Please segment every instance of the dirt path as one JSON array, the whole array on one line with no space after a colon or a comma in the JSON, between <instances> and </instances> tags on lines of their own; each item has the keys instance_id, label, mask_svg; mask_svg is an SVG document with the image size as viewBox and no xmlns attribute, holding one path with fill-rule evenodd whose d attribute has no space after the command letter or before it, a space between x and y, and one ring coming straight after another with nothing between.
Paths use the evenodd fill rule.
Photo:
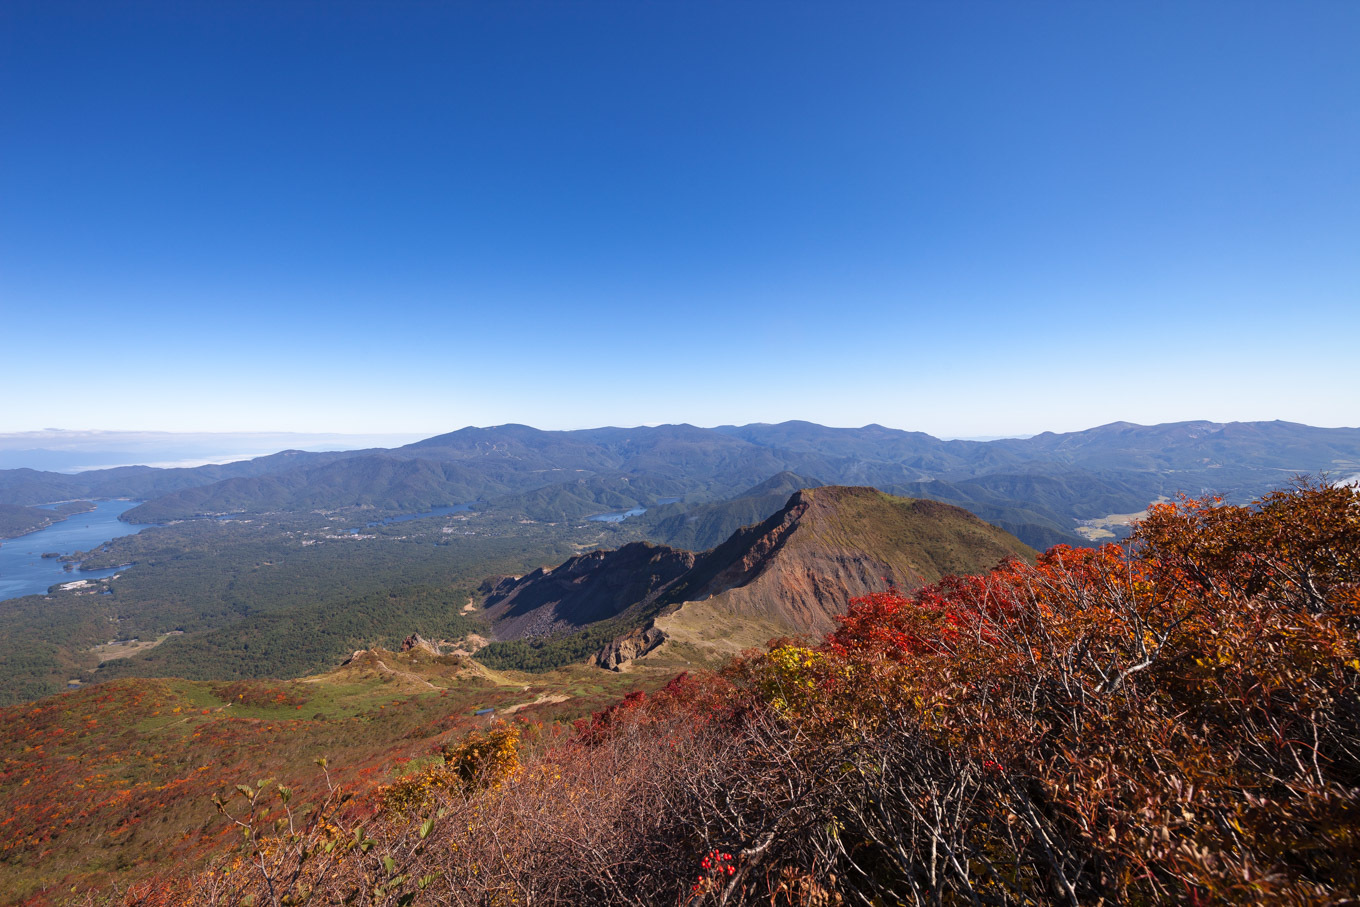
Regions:
<instances>
[{"instance_id":1,"label":"dirt path","mask_svg":"<svg viewBox=\"0 0 1360 907\"><path fill-rule=\"evenodd\" d=\"M533 706L558 703L563 702L570 698L567 694L545 694L541 695L534 701L513 705L501 710L501 714L512 714L520 710Z\"/></svg>"}]
</instances>

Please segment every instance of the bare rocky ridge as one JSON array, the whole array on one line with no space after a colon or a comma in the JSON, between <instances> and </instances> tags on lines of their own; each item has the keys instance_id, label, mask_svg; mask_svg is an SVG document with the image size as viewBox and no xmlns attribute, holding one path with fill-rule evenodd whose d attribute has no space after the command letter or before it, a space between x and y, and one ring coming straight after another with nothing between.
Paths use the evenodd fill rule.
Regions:
<instances>
[{"instance_id":1,"label":"bare rocky ridge","mask_svg":"<svg viewBox=\"0 0 1360 907\"><path fill-rule=\"evenodd\" d=\"M988 569L1008 556L1033 557L1033 551L1008 534L961 509L932 501L897 498L870 488L832 487L795 492L785 509L760 526L742 531L707 556L718 571L687 599L692 602L710 601L734 615L771 620L792 633L822 635L835 627L835 616L843 612L850 599L894 587L908 591L952 573L971 573Z\"/></svg>"},{"instance_id":2,"label":"bare rocky ridge","mask_svg":"<svg viewBox=\"0 0 1360 907\"><path fill-rule=\"evenodd\" d=\"M1008 557L1032 558L1035 552L1010 535L959 508L932 501L897 498L870 488L830 487L795 492L785 509L758 527L746 528L707 556L710 562L702 567L713 574L683 600L664 609L651 623L670 640L721 658L779 635L819 637L831 630L852 599L893 587L908 592L950 574L981 573Z\"/></svg>"},{"instance_id":3,"label":"bare rocky ridge","mask_svg":"<svg viewBox=\"0 0 1360 907\"><path fill-rule=\"evenodd\" d=\"M1014 537L961 509L932 501L892 497L873 488L831 487L795 491L783 509L760 524L742 528L715 549L699 554L641 543L574 557L555 569L540 569L523 577L502 579L492 587L484 607L499 639L520 639L573 630L613 617L637 621L636 627L605 646L594 658L596 665L614 669L654 651L670 637L705 650L732 651L783 634L819 636L832 629L851 599L892 587L909 591L953 573L980 573L1008 557L1033 558L1034 552Z\"/></svg>"}]
</instances>

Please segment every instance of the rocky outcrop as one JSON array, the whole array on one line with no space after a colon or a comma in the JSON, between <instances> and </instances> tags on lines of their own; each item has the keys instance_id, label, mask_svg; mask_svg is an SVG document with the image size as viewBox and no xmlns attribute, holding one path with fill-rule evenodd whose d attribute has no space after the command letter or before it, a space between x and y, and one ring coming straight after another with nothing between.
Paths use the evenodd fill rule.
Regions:
<instances>
[{"instance_id":1,"label":"rocky outcrop","mask_svg":"<svg viewBox=\"0 0 1360 907\"><path fill-rule=\"evenodd\" d=\"M600 667L619 672L630 662L651 652L664 643L667 637L659 628L653 626L645 628L637 628L612 641L595 654L595 663Z\"/></svg>"},{"instance_id":2,"label":"rocky outcrop","mask_svg":"<svg viewBox=\"0 0 1360 907\"><path fill-rule=\"evenodd\" d=\"M427 654L437 657L442 654L437 646L433 643L425 639L417 633L413 633L405 639L401 645L400 652L418 652Z\"/></svg>"},{"instance_id":3,"label":"rocky outcrop","mask_svg":"<svg viewBox=\"0 0 1360 907\"><path fill-rule=\"evenodd\" d=\"M479 585L477 590L480 594L488 596L500 594L505 595L521 577L513 575L495 575L486 578Z\"/></svg>"}]
</instances>

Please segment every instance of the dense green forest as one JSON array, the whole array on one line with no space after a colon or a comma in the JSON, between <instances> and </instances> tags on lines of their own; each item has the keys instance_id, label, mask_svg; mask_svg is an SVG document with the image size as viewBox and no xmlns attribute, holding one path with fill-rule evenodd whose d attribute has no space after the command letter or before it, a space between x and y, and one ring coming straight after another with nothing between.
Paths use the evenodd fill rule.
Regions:
<instances>
[{"instance_id":1,"label":"dense green forest","mask_svg":"<svg viewBox=\"0 0 1360 907\"><path fill-rule=\"evenodd\" d=\"M198 680L249 678L296 677L332 668L348 653L368 647L397 648L412 631L433 639L456 639L473 632L487 632L483 622L460 615L460 607L467 601L471 584L454 580L445 585L400 587L349 598L323 600L257 614L215 629L171 638L138 658L107 661L96 670L93 679L98 681L127 676L170 676Z\"/></svg>"},{"instance_id":2,"label":"dense green forest","mask_svg":"<svg viewBox=\"0 0 1360 907\"><path fill-rule=\"evenodd\" d=\"M68 516L93 510L95 505L88 501L70 501L48 507L35 507L0 504L0 539L14 538L46 527L67 518Z\"/></svg>"},{"instance_id":3,"label":"dense green forest","mask_svg":"<svg viewBox=\"0 0 1360 907\"><path fill-rule=\"evenodd\" d=\"M613 639L634 626L637 622L624 619L614 619L596 623L581 631L540 639L497 641L476 652L476 659L489 667L499 670L514 670L537 673L553 670L586 660Z\"/></svg>"},{"instance_id":4,"label":"dense green forest","mask_svg":"<svg viewBox=\"0 0 1360 907\"><path fill-rule=\"evenodd\" d=\"M119 676L172 676L226 680L242 677L291 677L328 669L360 647L396 643L414 631L428 638L456 638L482 626L461 611L488 575L520 573L559 562L582 548L612 547L630 539L630 529L602 522L559 527L502 519L491 513L474 512L367 528L359 518L337 523L294 516L280 521L188 521L116 539L83 556L86 567L132 565L109 580L97 581L92 588L4 601L4 633L0 635L0 703L20 702L64 689L70 680L94 681ZM100 664L95 648L113 640L156 640L180 630L150 651Z\"/></svg>"}]
</instances>

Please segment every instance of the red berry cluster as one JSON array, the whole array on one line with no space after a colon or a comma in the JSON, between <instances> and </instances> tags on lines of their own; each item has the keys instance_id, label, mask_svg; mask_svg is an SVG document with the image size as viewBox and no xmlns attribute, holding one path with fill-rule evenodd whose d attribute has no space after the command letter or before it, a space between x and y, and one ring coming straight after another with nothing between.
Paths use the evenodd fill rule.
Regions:
<instances>
[{"instance_id":1,"label":"red berry cluster","mask_svg":"<svg viewBox=\"0 0 1360 907\"><path fill-rule=\"evenodd\" d=\"M732 854L713 850L703 858L700 864L704 872L700 874L692 890L696 894L708 888L712 882L723 875L731 876L735 874L735 868L732 864Z\"/></svg>"}]
</instances>

